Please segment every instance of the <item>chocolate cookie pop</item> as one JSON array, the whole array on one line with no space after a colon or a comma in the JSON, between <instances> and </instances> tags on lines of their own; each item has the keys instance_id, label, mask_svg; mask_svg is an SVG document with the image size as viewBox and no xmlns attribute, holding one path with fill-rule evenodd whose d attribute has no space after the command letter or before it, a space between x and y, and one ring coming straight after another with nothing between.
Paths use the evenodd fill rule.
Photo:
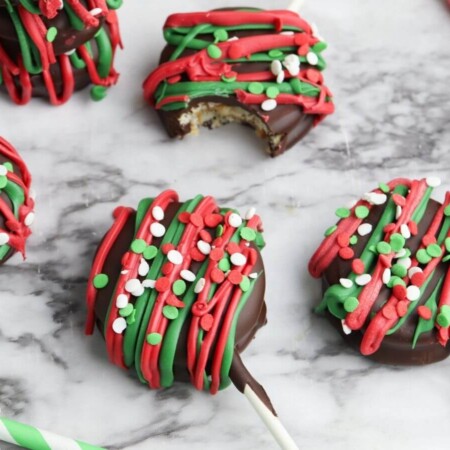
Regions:
<instances>
[{"instance_id":1,"label":"chocolate cookie pop","mask_svg":"<svg viewBox=\"0 0 450 450\"><path fill-rule=\"evenodd\" d=\"M324 84L322 72L326 66L322 53L327 46L319 37L316 29L310 25L295 12L287 10L266 11L253 8L230 8L213 11L176 14L169 16L164 26L164 34L167 44L162 53L159 67L152 72L144 83L144 97L157 111L170 137L183 137L189 134L195 134L202 125L213 128L232 122L247 124L254 128L259 136L267 141L267 151L272 157L281 154L299 141L319 122L334 111L331 92Z\"/></svg>"},{"instance_id":2,"label":"chocolate cookie pop","mask_svg":"<svg viewBox=\"0 0 450 450\"><path fill-rule=\"evenodd\" d=\"M73 92L92 84L91 95L94 100L101 100L106 94L106 89L117 82L118 75L113 66L116 48L121 42L115 9L121 5L122 0L49 0L45 1L23 0L0 0L0 87L4 88L15 103L22 105L28 103L32 97L42 97L47 99L54 105L60 105L69 100Z\"/></svg>"},{"instance_id":3,"label":"chocolate cookie pop","mask_svg":"<svg viewBox=\"0 0 450 450\"><path fill-rule=\"evenodd\" d=\"M264 245L261 220L252 208L243 219L235 210L219 207L213 197L199 195L190 201L180 202L175 191L165 191L156 198L142 200L137 209L121 207L114 211L115 222L103 239L96 253L91 271L87 293L88 315L86 333L93 334L95 322L105 338L109 359L121 368L134 370L141 381L153 389L169 387L175 382L191 382L197 389L208 390L213 394L233 383L246 395L264 419L283 448L297 448L281 424L265 391L253 378L242 363L240 355L266 320L266 308L264 300L265 276L260 251Z\"/></svg>"}]
</instances>

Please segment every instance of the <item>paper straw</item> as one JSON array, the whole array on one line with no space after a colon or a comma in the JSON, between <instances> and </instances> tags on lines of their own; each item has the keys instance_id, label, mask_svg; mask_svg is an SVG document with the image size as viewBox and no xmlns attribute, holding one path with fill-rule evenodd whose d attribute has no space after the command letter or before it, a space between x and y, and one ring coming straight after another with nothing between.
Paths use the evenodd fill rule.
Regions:
<instances>
[{"instance_id":1,"label":"paper straw","mask_svg":"<svg viewBox=\"0 0 450 450\"><path fill-rule=\"evenodd\" d=\"M0 417L0 440L23 447L30 450L107 450L104 448L95 446L82 442L60 436L50 432L46 431L27 425L2 417Z\"/></svg>"}]
</instances>

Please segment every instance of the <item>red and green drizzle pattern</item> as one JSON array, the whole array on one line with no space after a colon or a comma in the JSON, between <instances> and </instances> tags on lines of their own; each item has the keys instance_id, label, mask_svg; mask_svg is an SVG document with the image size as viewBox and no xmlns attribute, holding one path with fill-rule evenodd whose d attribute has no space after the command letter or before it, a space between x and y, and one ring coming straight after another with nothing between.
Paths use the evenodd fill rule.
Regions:
<instances>
[{"instance_id":1,"label":"red and green drizzle pattern","mask_svg":"<svg viewBox=\"0 0 450 450\"><path fill-rule=\"evenodd\" d=\"M276 99L277 104L292 104L301 106L306 114L316 115L316 123L334 111L331 92L323 84L322 72L326 65L320 53L327 47L314 34L310 25L294 12L283 10L266 11L254 9L238 9L217 11L174 14L167 19L164 28L164 36L168 44L176 47L169 61L162 64L150 74L144 84L144 96L156 109L169 110L177 110L187 108L191 100L208 96L236 96L241 103L260 105L270 97L266 94L271 91L270 98L274 98L273 92L277 92ZM295 76L291 76L288 70L285 70L285 81L277 83L276 78L270 69L262 72L247 71L240 73L234 70L235 66L255 62L267 62L270 68L270 63L275 60L283 61L286 55L296 54L305 67ZM260 35L244 37L235 40L227 38L234 32L247 30L260 31ZM308 65L305 56L312 51L317 57L318 61L315 67ZM194 50L193 54L182 56L184 50ZM260 93L251 88L256 84Z\"/></svg>"},{"instance_id":2,"label":"red and green drizzle pattern","mask_svg":"<svg viewBox=\"0 0 450 450\"><path fill-rule=\"evenodd\" d=\"M94 87L92 93L94 99L99 89L105 89L115 84L119 77L113 65L116 48L121 42L117 16L114 10L122 5L122 0L86 0L89 10L77 0L64 0L63 12L59 12L54 0L37 5L32 0L20 0L19 6L12 6L9 0L5 0L7 9L16 31L21 51L18 61L14 61L0 45L0 85L4 84L12 100L19 105L27 104L32 97L33 91L31 77L38 75L42 76L51 104L60 105L68 101L74 92L75 84L74 70L85 69L88 73ZM71 25L75 30L81 30L85 27L98 27L100 18L104 17L105 22L94 37L98 51L97 64L94 58L91 42L87 42L67 54L56 55L52 43L47 40L48 30L40 16L42 14L49 18L55 17L57 13L67 14ZM62 80L62 90L58 92L50 70L53 64L58 64L61 72ZM93 16L90 11L99 9L103 12ZM57 6L61 5L60 1L56 0Z\"/></svg>"},{"instance_id":3,"label":"red and green drizzle pattern","mask_svg":"<svg viewBox=\"0 0 450 450\"><path fill-rule=\"evenodd\" d=\"M122 272L116 284L105 325L104 333L110 361L123 368L135 367L141 381L153 388L168 387L174 383L174 360L177 347L184 344L179 342L181 328L188 322L188 336L186 341L187 367L192 383L196 388L209 390L213 394L231 384L229 376L235 345L235 334L239 316L251 294L259 274L252 272L258 257L258 251L251 246L251 241L260 250L264 245L261 220L258 215L254 215L237 227L230 223L230 216L237 212L227 209L220 209L212 197L199 196L182 204L166 231L159 246L155 248L152 244L154 238L149 230L152 224L158 222L151 213L157 206L165 210L171 203L179 201L175 191L165 191L156 198L142 200L137 210L135 236L131 248L122 258ZM96 255L90 275L87 294L88 314L86 329L87 334L92 334L95 322L94 310L98 291L95 281L102 272L106 258L133 210L121 207L115 210L115 223L107 234ZM127 280L139 278L138 271L143 258L147 258L150 266L147 276L139 279L154 280L154 286L145 289L137 299L125 290ZM113 328L114 321L124 315L116 305L116 298L123 293L134 303L127 309L127 326L123 333L117 333ZM189 270L192 263L201 265L193 280L187 281L181 277L182 271ZM182 262L176 265L168 260L168 253L175 248L182 256ZM245 255L245 264L236 266L229 260L234 253ZM207 256L199 250L198 241L208 242L212 248ZM200 279L205 284L200 293L197 289ZM210 376L205 369L211 361ZM137 249L133 243L142 243ZM211 237L211 231L215 231L215 237Z\"/></svg>"},{"instance_id":4,"label":"red and green drizzle pattern","mask_svg":"<svg viewBox=\"0 0 450 450\"><path fill-rule=\"evenodd\" d=\"M378 350L385 336L397 332L412 314L417 314L417 327L411 344L413 349L422 334L436 329L438 341L445 347L449 339L450 325L450 270L440 279L429 298L424 298L424 292L433 277L437 266L450 260L450 193L447 192L444 203L439 207L414 256L408 248L408 238L417 234L418 226L425 213L434 184L425 180L396 179L387 184L380 184L380 188L373 191L376 195L387 194L383 212L378 224L373 225L370 237L359 258L355 258L352 244L357 238L357 230L374 205L364 199L357 202L351 209L339 208L336 213L342 218L337 225L327 230L325 239L313 256L309 264L309 271L313 277L320 278L336 258L351 260L352 271L348 276L351 286L339 284L331 285L326 291L318 310L322 312L326 310L341 320L351 331L365 328L360 351L367 356ZM391 289L388 300L374 314L372 309L384 285ZM363 274L370 274L370 281L361 286L354 281ZM415 292L414 298L408 298L408 292Z\"/></svg>"},{"instance_id":5,"label":"red and green drizzle pattern","mask_svg":"<svg viewBox=\"0 0 450 450\"><path fill-rule=\"evenodd\" d=\"M0 233L2 236L2 242L8 241L0 246L0 261L4 259L12 250L17 251L25 255L25 247L26 241L31 232L30 228L26 224L26 219L30 214L34 215L34 201L30 195L31 176L24 162L15 149L6 141L0 137L0 155L7 160L2 165L2 171L6 170L6 175L0 175L0 190L2 194L0 197L0 214L3 218L4 224L4 229L0 228ZM14 173L16 168L19 173Z\"/></svg>"}]
</instances>

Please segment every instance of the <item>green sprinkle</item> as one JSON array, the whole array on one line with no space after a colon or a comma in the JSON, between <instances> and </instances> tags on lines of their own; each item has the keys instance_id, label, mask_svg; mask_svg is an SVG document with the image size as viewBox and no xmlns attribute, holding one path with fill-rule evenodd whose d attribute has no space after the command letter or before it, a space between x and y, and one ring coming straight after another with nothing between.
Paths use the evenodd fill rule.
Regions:
<instances>
[{"instance_id":1,"label":"green sprinkle","mask_svg":"<svg viewBox=\"0 0 450 450\"><path fill-rule=\"evenodd\" d=\"M348 218L350 215L350 210L347 208L346 208L340 207L342 208L338 208L335 212L336 216L340 218Z\"/></svg>"},{"instance_id":2,"label":"green sprinkle","mask_svg":"<svg viewBox=\"0 0 450 450\"><path fill-rule=\"evenodd\" d=\"M95 276L93 280L93 284L96 289L101 289L107 286L109 281L109 277L105 274L101 273Z\"/></svg>"},{"instance_id":3,"label":"green sprinkle","mask_svg":"<svg viewBox=\"0 0 450 450\"><path fill-rule=\"evenodd\" d=\"M220 29L216 29L218 30L214 31L214 37L216 41L216 42L220 42L227 41L228 39L228 33L226 29L222 29L222 28Z\"/></svg>"},{"instance_id":4,"label":"green sprinkle","mask_svg":"<svg viewBox=\"0 0 450 450\"><path fill-rule=\"evenodd\" d=\"M255 242L258 248L264 248L266 244L262 233L258 232L257 231Z\"/></svg>"},{"instance_id":5,"label":"green sprinkle","mask_svg":"<svg viewBox=\"0 0 450 450\"><path fill-rule=\"evenodd\" d=\"M355 214L357 218L361 219L365 219L369 214L369 209L365 206L360 205L362 206L357 206L355 209Z\"/></svg>"},{"instance_id":6,"label":"green sprinkle","mask_svg":"<svg viewBox=\"0 0 450 450\"><path fill-rule=\"evenodd\" d=\"M350 243L350 245L356 245L358 241L358 237L356 235L352 235L354 236L351 236L349 241Z\"/></svg>"},{"instance_id":7,"label":"green sprinkle","mask_svg":"<svg viewBox=\"0 0 450 450\"><path fill-rule=\"evenodd\" d=\"M377 254L377 252L378 254L377 249L375 245L370 245L368 248L369 251L375 254Z\"/></svg>"},{"instance_id":8,"label":"green sprinkle","mask_svg":"<svg viewBox=\"0 0 450 450\"><path fill-rule=\"evenodd\" d=\"M379 185L378 186L381 191L385 193L389 193L390 191L390 189L388 185L384 183L379 183Z\"/></svg>"},{"instance_id":9,"label":"green sprinkle","mask_svg":"<svg viewBox=\"0 0 450 450\"><path fill-rule=\"evenodd\" d=\"M447 237L444 242L446 250L448 251L446 252L450 252L450 237Z\"/></svg>"},{"instance_id":10,"label":"green sprinkle","mask_svg":"<svg viewBox=\"0 0 450 450\"><path fill-rule=\"evenodd\" d=\"M337 225L334 225L326 229L325 233L323 234L327 237L333 234L337 229Z\"/></svg>"},{"instance_id":11,"label":"green sprinkle","mask_svg":"<svg viewBox=\"0 0 450 450\"><path fill-rule=\"evenodd\" d=\"M158 252L158 251L157 247L151 245L147 247L146 248L143 253L143 257L147 260L151 260L155 258Z\"/></svg>"},{"instance_id":12,"label":"green sprinkle","mask_svg":"<svg viewBox=\"0 0 450 450\"><path fill-rule=\"evenodd\" d=\"M146 250L147 246L146 242L142 239L135 239L131 244L131 249L134 253L139 254L141 254Z\"/></svg>"},{"instance_id":13,"label":"green sprinkle","mask_svg":"<svg viewBox=\"0 0 450 450\"><path fill-rule=\"evenodd\" d=\"M450 326L450 306L446 305L445 305L440 308L440 312L437 317L437 321L440 326L446 328Z\"/></svg>"},{"instance_id":14,"label":"green sprinkle","mask_svg":"<svg viewBox=\"0 0 450 450\"><path fill-rule=\"evenodd\" d=\"M426 251L430 256L436 258L441 256L442 254L442 250L441 248L438 244L434 243L427 246Z\"/></svg>"},{"instance_id":15,"label":"green sprinkle","mask_svg":"<svg viewBox=\"0 0 450 450\"><path fill-rule=\"evenodd\" d=\"M384 255L391 253L392 249L390 245L386 242L382 241L383 242L379 242L376 246L376 249L379 254L386 254Z\"/></svg>"},{"instance_id":16,"label":"green sprinkle","mask_svg":"<svg viewBox=\"0 0 450 450\"><path fill-rule=\"evenodd\" d=\"M12 163L8 162L6 162L2 165L7 168L8 171L13 172L14 172L14 169Z\"/></svg>"},{"instance_id":17,"label":"green sprinkle","mask_svg":"<svg viewBox=\"0 0 450 450\"><path fill-rule=\"evenodd\" d=\"M184 294L186 290L186 284L184 280L178 280L173 283L172 290L175 295L180 296Z\"/></svg>"},{"instance_id":18,"label":"green sprinkle","mask_svg":"<svg viewBox=\"0 0 450 450\"><path fill-rule=\"evenodd\" d=\"M446 262L450 260L450 254L446 256L441 260L444 262Z\"/></svg>"},{"instance_id":19,"label":"green sprinkle","mask_svg":"<svg viewBox=\"0 0 450 450\"><path fill-rule=\"evenodd\" d=\"M450 204L446 206L444 210L444 215L448 217L449 215L450 217Z\"/></svg>"},{"instance_id":20,"label":"green sprinkle","mask_svg":"<svg viewBox=\"0 0 450 450\"><path fill-rule=\"evenodd\" d=\"M224 229L223 225L221 225L219 224L216 229L216 237L221 237L223 235Z\"/></svg>"},{"instance_id":21,"label":"green sprinkle","mask_svg":"<svg viewBox=\"0 0 450 450\"><path fill-rule=\"evenodd\" d=\"M94 86L91 88L90 95L92 100L95 101L100 101L107 97L107 88L103 86Z\"/></svg>"},{"instance_id":22,"label":"green sprinkle","mask_svg":"<svg viewBox=\"0 0 450 450\"><path fill-rule=\"evenodd\" d=\"M392 276L389 281L387 285L390 288L392 288L397 285L402 285L406 287L406 283L403 280L403 279L397 276Z\"/></svg>"},{"instance_id":23,"label":"green sprinkle","mask_svg":"<svg viewBox=\"0 0 450 450\"><path fill-rule=\"evenodd\" d=\"M243 276L243 278L240 284L240 287L243 292L247 292L250 288L251 285L250 280L247 276Z\"/></svg>"},{"instance_id":24,"label":"green sprinkle","mask_svg":"<svg viewBox=\"0 0 450 450\"><path fill-rule=\"evenodd\" d=\"M128 325L132 325L136 320L136 311L134 308L132 312L126 319L126 321Z\"/></svg>"},{"instance_id":25,"label":"green sprinkle","mask_svg":"<svg viewBox=\"0 0 450 450\"><path fill-rule=\"evenodd\" d=\"M419 263L424 264L426 264L430 262L432 258L427 252L425 249L421 249L417 251L416 257Z\"/></svg>"},{"instance_id":26,"label":"green sprinkle","mask_svg":"<svg viewBox=\"0 0 450 450\"><path fill-rule=\"evenodd\" d=\"M390 244L393 252L399 252L404 246L406 242L404 237L401 234L397 233L393 233L390 239Z\"/></svg>"},{"instance_id":27,"label":"green sprinkle","mask_svg":"<svg viewBox=\"0 0 450 450\"><path fill-rule=\"evenodd\" d=\"M279 89L278 88L274 86L271 86L267 88L266 92L266 96L270 98L275 99L280 93Z\"/></svg>"},{"instance_id":28,"label":"green sprinkle","mask_svg":"<svg viewBox=\"0 0 450 450\"><path fill-rule=\"evenodd\" d=\"M258 82L250 82L248 86L248 91L251 93L256 95L261 94L264 92L264 86L262 83Z\"/></svg>"},{"instance_id":29,"label":"green sprinkle","mask_svg":"<svg viewBox=\"0 0 450 450\"><path fill-rule=\"evenodd\" d=\"M151 333L147 335L146 339L148 344L153 345L157 345L162 342L162 338L161 334L157 333Z\"/></svg>"},{"instance_id":30,"label":"green sprinkle","mask_svg":"<svg viewBox=\"0 0 450 450\"><path fill-rule=\"evenodd\" d=\"M222 52L220 48L216 45L214 44L210 44L207 48L207 52L209 56L213 59L218 59L222 56Z\"/></svg>"},{"instance_id":31,"label":"green sprinkle","mask_svg":"<svg viewBox=\"0 0 450 450\"><path fill-rule=\"evenodd\" d=\"M247 241L254 241L256 238L256 233L254 229L247 227L245 227L241 229L240 234L241 238Z\"/></svg>"},{"instance_id":32,"label":"green sprinkle","mask_svg":"<svg viewBox=\"0 0 450 450\"><path fill-rule=\"evenodd\" d=\"M273 49L269 51L268 54L271 58L278 58L282 56L283 56L283 52L281 50L275 49Z\"/></svg>"},{"instance_id":33,"label":"green sprinkle","mask_svg":"<svg viewBox=\"0 0 450 450\"><path fill-rule=\"evenodd\" d=\"M223 82L227 83L231 83L235 81L236 81L236 76L228 77L224 75L223 74L221 78Z\"/></svg>"},{"instance_id":34,"label":"green sprinkle","mask_svg":"<svg viewBox=\"0 0 450 450\"><path fill-rule=\"evenodd\" d=\"M58 31L56 27L50 27L47 32L46 36L46 40L49 42L54 42L55 39L58 33Z\"/></svg>"},{"instance_id":35,"label":"green sprinkle","mask_svg":"<svg viewBox=\"0 0 450 450\"><path fill-rule=\"evenodd\" d=\"M394 264L392 267L392 274L401 278L405 277L407 274L407 269L404 265L398 264Z\"/></svg>"},{"instance_id":36,"label":"green sprinkle","mask_svg":"<svg viewBox=\"0 0 450 450\"><path fill-rule=\"evenodd\" d=\"M179 313L178 309L176 307L169 305L167 305L163 307L163 314L166 318L170 320L174 320L178 317Z\"/></svg>"},{"instance_id":37,"label":"green sprinkle","mask_svg":"<svg viewBox=\"0 0 450 450\"><path fill-rule=\"evenodd\" d=\"M344 304L344 308L346 312L350 313L354 311L355 311L359 304L359 302L357 298L355 297L349 297L345 300Z\"/></svg>"},{"instance_id":38,"label":"green sprinkle","mask_svg":"<svg viewBox=\"0 0 450 450\"><path fill-rule=\"evenodd\" d=\"M7 176L2 175L1 177L0 175L0 189L4 189L2 188L6 187L8 181Z\"/></svg>"},{"instance_id":39,"label":"green sprinkle","mask_svg":"<svg viewBox=\"0 0 450 450\"><path fill-rule=\"evenodd\" d=\"M129 303L128 305L121 309L119 311L120 316L125 317L127 317L131 315L134 310L134 308L133 304Z\"/></svg>"},{"instance_id":40,"label":"green sprinkle","mask_svg":"<svg viewBox=\"0 0 450 450\"><path fill-rule=\"evenodd\" d=\"M223 271L224 272L226 272L231 269L230 261L226 257L222 259L221 260L218 265L219 269Z\"/></svg>"}]
</instances>

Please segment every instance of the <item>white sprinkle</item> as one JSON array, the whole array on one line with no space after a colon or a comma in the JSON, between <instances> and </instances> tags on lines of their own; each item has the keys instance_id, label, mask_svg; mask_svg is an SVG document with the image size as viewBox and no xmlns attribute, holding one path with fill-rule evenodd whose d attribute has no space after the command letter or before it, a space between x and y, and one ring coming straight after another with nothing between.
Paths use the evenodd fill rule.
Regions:
<instances>
[{"instance_id":1,"label":"white sprinkle","mask_svg":"<svg viewBox=\"0 0 450 450\"><path fill-rule=\"evenodd\" d=\"M371 192L367 192L369 193L364 194L363 199L370 203L370 204L377 205L381 205L387 202L387 197L385 194L381 193Z\"/></svg>"},{"instance_id":2,"label":"white sprinkle","mask_svg":"<svg viewBox=\"0 0 450 450\"><path fill-rule=\"evenodd\" d=\"M400 217L402 213L402 207L398 205L397 204L396 211L396 219L398 220Z\"/></svg>"},{"instance_id":3,"label":"white sprinkle","mask_svg":"<svg viewBox=\"0 0 450 450\"><path fill-rule=\"evenodd\" d=\"M406 256L407 252L406 253L406 248L402 248L400 251L395 254L395 258L402 258Z\"/></svg>"},{"instance_id":4,"label":"white sprinkle","mask_svg":"<svg viewBox=\"0 0 450 450\"><path fill-rule=\"evenodd\" d=\"M308 53L306 56L307 61L309 64L314 66L318 64L319 60L318 56L313 52L308 52Z\"/></svg>"},{"instance_id":5,"label":"white sprinkle","mask_svg":"<svg viewBox=\"0 0 450 450\"><path fill-rule=\"evenodd\" d=\"M262 110L268 112L273 110L277 107L277 103L275 99L266 99L261 105Z\"/></svg>"},{"instance_id":6,"label":"white sprinkle","mask_svg":"<svg viewBox=\"0 0 450 450\"><path fill-rule=\"evenodd\" d=\"M60 5L58 6L58 10L62 10L64 7L64 1L62 0L60 1Z\"/></svg>"},{"instance_id":7,"label":"white sprinkle","mask_svg":"<svg viewBox=\"0 0 450 450\"><path fill-rule=\"evenodd\" d=\"M300 60L297 54L290 54L286 56L283 61L283 64L289 71L289 67L300 67Z\"/></svg>"},{"instance_id":8,"label":"white sprinkle","mask_svg":"<svg viewBox=\"0 0 450 450\"><path fill-rule=\"evenodd\" d=\"M282 35L294 35L294 32L292 31L283 31L279 33Z\"/></svg>"},{"instance_id":9,"label":"white sprinkle","mask_svg":"<svg viewBox=\"0 0 450 450\"><path fill-rule=\"evenodd\" d=\"M138 274L143 277L147 275L150 269L150 267L146 260L143 258L142 257L138 270Z\"/></svg>"},{"instance_id":10,"label":"white sprinkle","mask_svg":"<svg viewBox=\"0 0 450 450\"><path fill-rule=\"evenodd\" d=\"M420 297L420 288L414 285L411 285L407 287L407 299L411 301L415 301L419 299Z\"/></svg>"},{"instance_id":11,"label":"white sprinkle","mask_svg":"<svg viewBox=\"0 0 450 450\"><path fill-rule=\"evenodd\" d=\"M1 232L0 235L0 245L4 245L8 243L10 238L8 234L4 232Z\"/></svg>"},{"instance_id":12,"label":"white sprinkle","mask_svg":"<svg viewBox=\"0 0 450 450\"><path fill-rule=\"evenodd\" d=\"M242 219L240 215L236 213L231 213L228 219L228 221L229 225L235 228L237 228L241 226L242 224Z\"/></svg>"},{"instance_id":13,"label":"white sprinkle","mask_svg":"<svg viewBox=\"0 0 450 450\"><path fill-rule=\"evenodd\" d=\"M119 294L116 299L116 307L120 309L124 308L128 305L129 301L127 295L123 294Z\"/></svg>"},{"instance_id":14,"label":"white sprinkle","mask_svg":"<svg viewBox=\"0 0 450 450\"><path fill-rule=\"evenodd\" d=\"M211 251L211 245L208 243L202 240L199 240L197 244L198 250L204 255L209 255Z\"/></svg>"},{"instance_id":15,"label":"white sprinkle","mask_svg":"<svg viewBox=\"0 0 450 450\"><path fill-rule=\"evenodd\" d=\"M422 273L423 271L420 267L416 266L415 267L411 267L408 271L408 277L411 278L417 273Z\"/></svg>"},{"instance_id":16,"label":"white sprinkle","mask_svg":"<svg viewBox=\"0 0 450 450\"><path fill-rule=\"evenodd\" d=\"M6 167L4 165L0 165L0 176L6 176L8 171Z\"/></svg>"},{"instance_id":17,"label":"white sprinkle","mask_svg":"<svg viewBox=\"0 0 450 450\"><path fill-rule=\"evenodd\" d=\"M95 16L101 14L103 14L103 12L101 8L95 8L89 11L91 15Z\"/></svg>"},{"instance_id":18,"label":"white sprinkle","mask_svg":"<svg viewBox=\"0 0 450 450\"><path fill-rule=\"evenodd\" d=\"M165 232L166 232L165 227L161 224L157 222L150 224L150 230L151 234L155 237L160 237L164 236Z\"/></svg>"},{"instance_id":19,"label":"white sprinkle","mask_svg":"<svg viewBox=\"0 0 450 450\"><path fill-rule=\"evenodd\" d=\"M407 224L402 224L400 228L401 235L406 239L409 239L411 237L411 233L409 228Z\"/></svg>"},{"instance_id":20,"label":"white sprinkle","mask_svg":"<svg viewBox=\"0 0 450 450\"><path fill-rule=\"evenodd\" d=\"M230 38L226 41L228 42L231 42L239 40L240 39L236 36L234 36Z\"/></svg>"},{"instance_id":21,"label":"white sprinkle","mask_svg":"<svg viewBox=\"0 0 450 450\"><path fill-rule=\"evenodd\" d=\"M382 278L382 280L384 284L388 284L391 278L391 270L388 268L386 268L383 273Z\"/></svg>"},{"instance_id":22,"label":"white sprinkle","mask_svg":"<svg viewBox=\"0 0 450 450\"><path fill-rule=\"evenodd\" d=\"M65 51L65 55L69 56L75 53L76 51L76 49L72 49L70 50L66 52Z\"/></svg>"},{"instance_id":23,"label":"white sprinkle","mask_svg":"<svg viewBox=\"0 0 450 450\"><path fill-rule=\"evenodd\" d=\"M287 69L289 73L292 77L296 77L300 72L300 66L288 66Z\"/></svg>"},{"instance_id":24,"label":"white sprinkle","mask_svg":"<svg viewBox=\"0 0 450 450\"><path fill-rule=\"evenodd\" d=\"M197 294L201 293L205 286L206 282L205 278L200 278L196 284L194 290L195 293Z\"/></svg>"},{"instance_id":25,"label":"white sprinkle","mask_svg":"<svg viewBox=\"0 0 450 450\"><path fill-rule=\"evenodd\" d=\"M254 272L250 274L249 273L249 278L253 279L257 279L258 277L258 273Z\"/></svg>"},{"instance_id":26,"label":"white sprinkle","mask_svg":"<svg viewBox=\"0 0 450 450\"><path fill-rule=\"evenodd\" d=\"M156 281L156 280L147 279L143 281L142 284L144 288L149 288L153 289L155 287Z\"/></svg>"},{"instance_id":27,"label":"white sprinkle","mask_svg":"<svg viewBox=\"0 0 450 450\"><path fill-rule=\"evenodd\" d=\"M276 82L279 84L283 83L283 82L285 78L285 74L283 70L282 72L281 72L277 75Z\"/></svg>"},{"instance_id":28,"label":"white sprinkle","mask_svg":"<svg viewBox=\"0 0 450 450\"><path fill-rule=\"evenodd\" d=\"M355 280L355 283L360 286L364 286L368 284L371 280L372 278L370 274L364 274L357 276Z\"/></svg>"},{"instance_id":29,"label":"white sprinkle","mask_svg":"<svg viewBox=\"0 0 450 450\"><path fill-rule=\"evenodd\" d=\"M195 281L196 277L194 273L192 271L188 270L182 270L180 273L181 278L182 278L186 281L191 282Z\"/></svg>"},{"instance_id":30,"label":"white sprinkle","mask_svg":"<svg viewBox=\"0 0 450 450\"><path fill-rule=\"evenodd\" d=\"M123 275L125 275L129 273L129 270L122 270L121 273Z\"/></svg>"},{"instance_id":31,"label":"white sprinkle","mask_svg":"<svg viewBox=\"0 0 450 450\"><path fill-rule=\"evenodd\" d=\"M256 209L253 207L251 207L247 212L245 216L245 219L248 220L252 219L254 216L256 212Z\"/></svg>"},{"instance_id":32,"label":"white sprinkle","mask_svg":"<svg viewBox=\"0 0 450 450\"><path fill-rule=\"evenodd\" d=\"M35 217L35 213L33 212L29 212L31 213L28 213L24 220L24 224L27 226L31 226L34 221Z\"/></svg>"},{"instance_id":33,"label":"white sprinkle","mask_svg":"<svg viewBox=\"0 0 450 450\"><path fill-rule=\"evenodd\" d=\"M120 317L116 319L115 319L112 325L113 331L117 334L122 334L122 333L127 327L127 323L125 319L126 318Z\"/></svg>"},{"instance_id":34,"label":"white sprinkle","mask_svg":"<svg viewBox=\"0 0 450 450\"><path fill-rule=\"evenodd\" d=\"M426 182L428 186L433 188L437 187L441 185L441 179L438 177L427 177L426 180Z\"/></svg>"},{"instance_id":35,"label":"white sprinkle","mask_svg":"<svg viewBox=\"0 0 450 450\"><path fill-rule=\"evenodd\" d=\"M371 224L367 223L364 223L360 225L357 230L359 235L362 236L364 236L370 234L373 228Z\"/></svg>"},{"instance_id":36,"label":"white sprinkle","mask_svg":"<svg viewBox=\"0 0 450 450\"><path fill-rule=\"evenodd\" d=\"M347 335L351 334L352 330L346 325L345 320L343 320L341 321L343 332Z\"/></svg>"},{"instance_id":37,"label":"white sprinkle","mask_svg":"<svg viewBox=\"0 0 450 450\"><path fill-rule=\"evenodd\" d=\"M345 288L351 288L353 285L353 281L349 279L345 278L340 278L340 284Z\"/></svg>"},{"instance_id":38,"label":"white sprinkle","mask_svg":"<svg viewBox=\"0 0 450 450\"><path fill-rule=\"evenodd\" d=\"M183 257L181 253L179 251L175 250L170 250L167 256L169 261L174 264L176 265L180 265L183 261Z\"/></svg>"},{"instance_id":39,"label":"white sprinkle","mask_svg":"<svg viewBox=\"0 0 450 450\"><path fill-rule=\"evenodd\" d=\"M246 264L247 260L247 258L241 253L235 253L231 255L230 260L233 265L238 266L242 266Z\"/></svg>"},{"instance_id":40,"label":"white sprinkle","mask_svg":"<svg viewBox=\"0 0 450 450\"><path fill-rule=\"evenodd\" d=\"M281 62L278 60L273 60L271 64L271 69L272 73L276 76L280 74L283 70Z\"/></svg>"},{"instance_id":41,"label":"white sprinkle","mask_svg":"<svg viewBox=\"0 0 450 450\"><path fill-rule=\"evenodd\" d=\"M127 281L125 285L125 290L130 293L132 294L140 289L142 285L139 279L131 279Z\"/></svg>"},{"instance_id":42,"label":"white sprinkle","mask_svg":"<svg viewBox=\"0 0 450 450\"><path fill-rule=\"evenodd\" d=\"M152 216L155 220L159 221L163 220L165 216L164 211L160 206L154 206L156 207L152 208Z\"/></svg>"},{"instance_id":43,"label":"white sprinkle","mask_svg":"<svg viewBox=\"0 0 450 450\"><path fill-rule=\"evenodd\" d=\"M397 260L397 264L398 264L408 269L411 267L412 263L412 262L411 258L407 257L404 257Z\"/></svg>"}]
</instances>

